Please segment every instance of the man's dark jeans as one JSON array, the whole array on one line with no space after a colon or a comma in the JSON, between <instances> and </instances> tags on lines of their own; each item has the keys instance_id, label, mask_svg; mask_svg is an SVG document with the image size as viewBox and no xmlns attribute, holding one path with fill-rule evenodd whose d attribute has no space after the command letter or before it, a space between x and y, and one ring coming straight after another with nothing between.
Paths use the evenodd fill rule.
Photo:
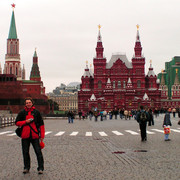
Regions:
<instances>
[{"instance_id":1,"label":"man's dark jeans","mask_svg":"<svg viewBox=\"0 0 180 180\"><path fill-rule=\"evenodd\" d=\"M39 143L39 139L35 139L30 138L26 139L22 139L21 144L22 142L22 148L24 163L24 169L28 169L29 171L30 167L30 157L29 153L30 143L31 143L33 147L36 154L38 163L38 168L36 169L40 170L44 170L44 162L43 157Z\"/></svg>"},{"instance_id":2,"label":"man's dark jeans","mask_svg":"<svg viewBox=\"0 0 180 180\"><path fill-rule=\"evenodd\" d=\"M142 141L147 140L146 129L147 123L145 122L143 123L138 124L140 125L141 135L141 139Z\"/></svg>"}]
</instances>

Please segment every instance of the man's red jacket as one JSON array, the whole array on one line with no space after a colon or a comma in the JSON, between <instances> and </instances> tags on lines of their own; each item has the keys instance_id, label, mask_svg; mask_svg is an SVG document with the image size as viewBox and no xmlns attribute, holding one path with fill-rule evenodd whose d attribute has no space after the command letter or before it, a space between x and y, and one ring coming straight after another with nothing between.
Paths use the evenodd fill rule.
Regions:
<instances>
[{"instance_id":1,"label":"man's red jacket","mask_svg":"<svg viewBox=\"0 0 180 180\"><path fill-rule=\"evenodd\" d=\"M41 115L39 111L35 109L35 107L34 106L29 109L25 107L25 109L20 112L17 117L15 123L18 126L23 126L22 135L21 133L21 138L24 139L29 138L31 135L32 139L44 138L45 136L45 129L43 120ZM35 119L29 124L26 124L26 120L31 118ZM40 138L39 136L37 133L39 133L40 134ZM33 129L33 130L29 127L31 126ZM36 133L34 132L38 132Z\"/></svg>"}]
</instances>

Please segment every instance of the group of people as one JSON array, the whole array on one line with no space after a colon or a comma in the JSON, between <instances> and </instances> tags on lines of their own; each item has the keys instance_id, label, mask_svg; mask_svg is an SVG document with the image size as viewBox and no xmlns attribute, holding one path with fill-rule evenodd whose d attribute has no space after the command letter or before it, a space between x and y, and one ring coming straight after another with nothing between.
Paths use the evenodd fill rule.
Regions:
<instances>
[{"instance_id":1,"label":"group of people","mask_svg":"<svg viewBox=\"0 0 180 180\"><path fill-rule=\"evenodd\" d=\"M98 121L98 117L100 117L100 121L107 120L109 116L109 120L115 119L117 120L118 115L120 118L120 119L131 120L131 118L137 119L136 118L136 116L138 111L136 110L129 110L121 109L117 110L119 109L115 109L113 110L108 111L104 110L99 111L97 110L93 110L95 111L90 110L90 111L86 113L83 111L79 111L78 115L80 120L83 119L83 120L88 118L88 116L91 121L94 116L94 120L97 121ZM149 116L148 125L149 126L154 125L154 121L153 112L150 108L147 112Z\"/></svg>"}]
</instances>

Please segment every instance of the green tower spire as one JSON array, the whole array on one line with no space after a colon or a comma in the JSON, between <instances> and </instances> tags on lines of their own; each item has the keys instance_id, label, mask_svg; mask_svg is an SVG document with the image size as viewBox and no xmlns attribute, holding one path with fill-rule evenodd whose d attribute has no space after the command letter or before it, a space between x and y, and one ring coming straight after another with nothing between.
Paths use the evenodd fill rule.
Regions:
<instances>
[{"instance_id":1,"label":"green tower spire","mask_svg":"<svg viewBox=\"0 0 180 180\"><path fill-rule=\"evenodd\" d=\"M37 57L36 47L35 49L34 56L32 57Z\"/></svg>"},{"instance_id":2,"label":"green tower spire","mask_svg":"<svg viewBox=\"0 0 180 180\"><path fill-rule=\"evenodd\" d=\"M12 14L10 27L8 39L17 39L17 35L16 28L15 19L14 10L13 8Z\"/></svg>"},{"instance_id":3,"label":"green tower spire","mask_svg":"<svg viewBox=\"0 0 180 180\"><path fill-rule=\"evenodd\" d=\"M36 49L35 50L33 58L33 63L30 76L30 80L37 81L41 81L41 79L38 63L38 59Z\"/></svg>"}]
</instances>

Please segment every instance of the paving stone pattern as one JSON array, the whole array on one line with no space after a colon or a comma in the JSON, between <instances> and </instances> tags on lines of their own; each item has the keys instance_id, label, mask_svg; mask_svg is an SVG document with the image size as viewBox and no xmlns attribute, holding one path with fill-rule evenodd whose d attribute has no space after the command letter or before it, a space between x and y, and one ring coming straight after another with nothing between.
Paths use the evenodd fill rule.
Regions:
<instances>
[{"instance_id":1,"label":"paving stone pattern","mask_svg":"<svg viewBox=\"0 0 180 180\"><path fill-rule=\"evenodd\" d=\"M148 134L147 142L141 142L140 135L133 135L124 130L130 130L139 133L138 129L139 129L138 123L134 120L117 119L94 122L94 120L75 120L73 124L69 124L66 120L45 120L46 131L53 131L45 136L45 149L44 147L43 152L45 163L45 170L43 175L38 175L37 170L37 161L32 146L30 147L31 163L30 173L25 175L22 172L23 168L23 164L20 139L16 136L8 136L2 132L9 131L13 131L17 128L14 126L0 129L0 155L1 159L0 168L0 179L5 180L19 180L23 179L34 180L38 179L49 180L131 180L164 180L168 179L176 180L180 180L180 134L179 130L180 126L177 125L178 118L172 118L172 129L178 130L170 134L171 141L164 142L164 134L161 132L151 130L156 129L163 130L162 128L163 114L155 118L155 125L147 128L153 134ZM123 135L116 135L111 131L117 131L123 133ZM105 132L108 136L101 136L98 132ZM54 135L63 130L64 134L57 136ZM85 136L86 132L92 132L92 136ZM78 134L74 136L69 136L73 132L78 132Z\"/></svg>"}]
</instances>

